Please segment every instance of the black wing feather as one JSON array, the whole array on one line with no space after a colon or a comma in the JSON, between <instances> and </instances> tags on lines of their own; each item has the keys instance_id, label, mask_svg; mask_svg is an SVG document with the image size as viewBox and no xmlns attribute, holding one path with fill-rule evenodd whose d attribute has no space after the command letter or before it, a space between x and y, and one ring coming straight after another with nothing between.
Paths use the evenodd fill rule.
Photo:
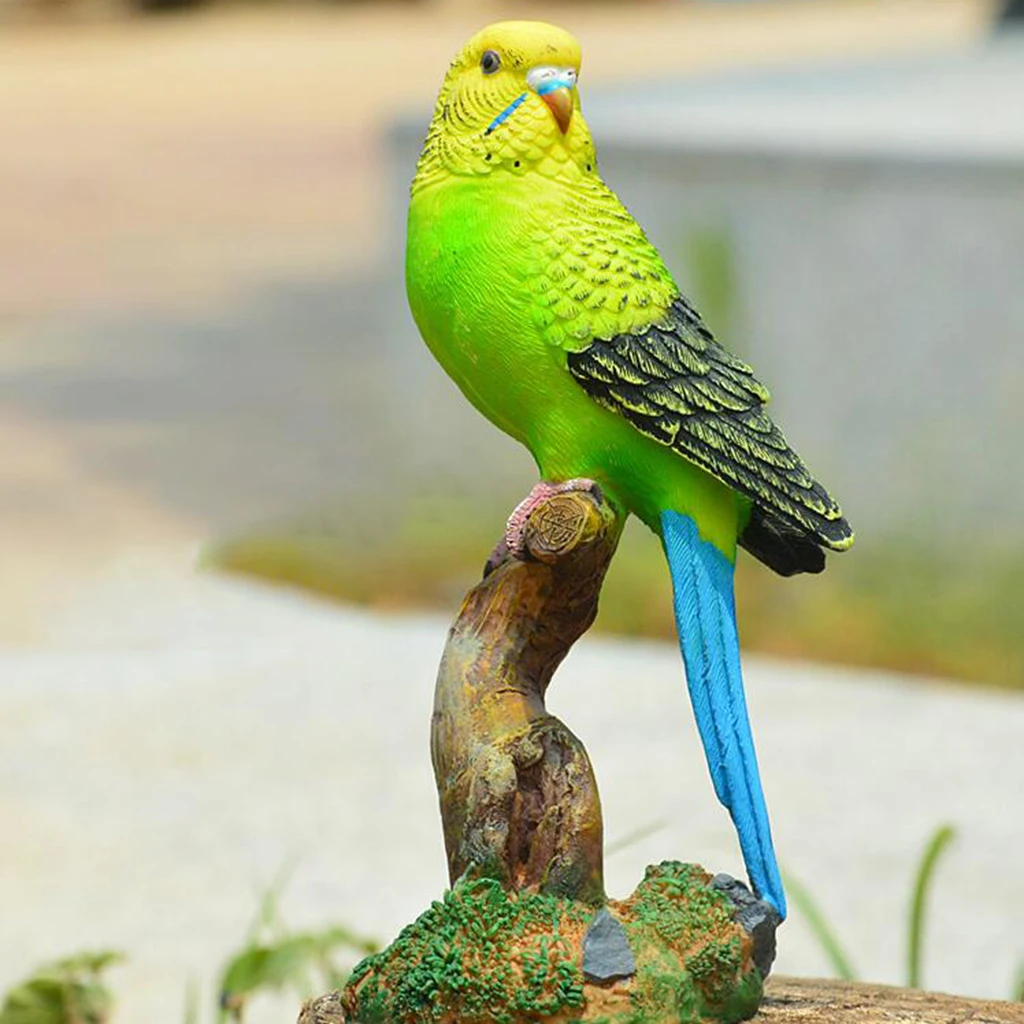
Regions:
<instances>
[{"instance_id":1,"label":"black wing feather","mask_svg":"<svg viewBox=\"0 0 1024 1024\"><path fill-rule=\"evenodd\" d=\"M844 550L854 536L837 503L811 474L764 409L770 397L749 366L720 346L684 299L678 299L665 322L635 334L623 334L608 340L594 340L585 350L567 353L569 371L594 400L627 418L640 432L670 447L754 502L753 514L739 542L756 557L784 576L799 572L820 572L824 565L823 549Z\"/></svg>"}]
</instances>

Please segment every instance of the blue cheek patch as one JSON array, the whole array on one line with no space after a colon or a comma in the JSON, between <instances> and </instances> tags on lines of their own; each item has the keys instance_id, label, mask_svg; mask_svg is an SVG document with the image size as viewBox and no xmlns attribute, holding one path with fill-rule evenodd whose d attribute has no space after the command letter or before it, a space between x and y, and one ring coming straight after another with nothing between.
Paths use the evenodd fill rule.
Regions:
<instances>
[{"instance_id":1,"label":"blue cheek patch","mask_svg":"<svg viewBox=\"0 0 1024 1024\"><path fill-rule=\"evenodd\" d=\"M485 136L490 134L510 117L521 104L525 101L527 94L523 93L499 114L491 123L484 133Z\"/></svg>"}]
</instances>

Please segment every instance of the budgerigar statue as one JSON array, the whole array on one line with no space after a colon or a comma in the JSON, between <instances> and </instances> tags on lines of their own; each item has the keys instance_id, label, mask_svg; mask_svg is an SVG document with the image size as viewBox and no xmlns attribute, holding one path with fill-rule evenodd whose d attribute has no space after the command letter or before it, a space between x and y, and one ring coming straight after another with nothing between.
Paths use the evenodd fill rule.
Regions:
<instances>
[{"instance_id":1,"label":"budgerigar statue","mask_svg":"<svg viewBox=\"0 0 1024 1024\"><path fill-rule=\"evenodd\" d=\"M854 536L834 499L813 477L764 410L770 395L747 365L720 346L678 288L658 253L598 172L594 144L579 107L580 46L569 33L542 22L504 22L478 32L455 58L444 80L413 183L408 225L406 283L414 319L433 354L477 410L531 451L543 480L510 519L506 542L521 551L526 517L534 506L561 488L599 488L616 508L635 515L661 537L673 580L674 606L689 692L717 796L732 816L752 888L785 918L785 899L773 846L743 691L733 593L737 544L782 575L823 570L826 550L843 551Z\"/></svg>"}]
</instances>

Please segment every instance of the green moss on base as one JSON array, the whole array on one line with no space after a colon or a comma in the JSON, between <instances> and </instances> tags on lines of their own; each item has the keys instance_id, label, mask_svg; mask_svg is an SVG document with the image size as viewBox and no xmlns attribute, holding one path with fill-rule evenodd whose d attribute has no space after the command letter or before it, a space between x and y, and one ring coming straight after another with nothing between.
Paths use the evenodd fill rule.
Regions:
<instances>
[{"instance_id":1,"label":"green moss on base","mask_svg":"<svg viewBox=\"0 0 1024 1024\"><path fill-rule=\"evenodd\" d=\"M756 1012L762 996L763 979L743 951L743 934L733 922L734 905L725 894L708 886L709 875L697 865L668 861L648 868L634 895L622 905L621 919L639 963L646 961L651 965L638 973L634 1002L641 1014L635 1023L662 1021L694 1022L711 1018L729 1024L751 1017ZM661 1008L674 1003L676 1017L665 1017ZM670 1000L665 986L673 986L674 1000Z\"/></svg>"},{"instance_id":2,"label":"green moss on base","mask_svg":"<svg viewBox=\"0 0 1024 1024\"><path fill-rule=\"evenodd\" d=\"M346 989L346 1007L351 1017L367 1024L439 1021L457 1013L459 1021L493 1021L502 1024L583 1008L583 975L574 943L567 942L563 930L583 931L590 909L557 897L535 894L507 894L495 879L480 879L456 887L402 932L390 948L365 960L355 970Z\"/></svg>"},{"instance_id":3,"label":"green moss on base","mask_svg":"<svg viewBox=\"0 0 1024 1024\"><path fill-rule=\"evenodd\" d=\"M702 1015L728 1024L748 1019L756 1013L762 1001L764 988L764 979L757 967L741 976L723 1000L717 1003L705 1002L702 1007Z\"/></svg>"},{"instance_id":4,"label":"green moss on base","mask_svg":"<svg viewBox=\"0 0 1024 1024\"><path fill-rule=\"evenodd\" d=\"M650 939L656 936L672 946L689 947L710 933L716 933L730 926L734 907L725 893L708 888L709 876L697 865L667 861L647 868L644 879L626 905L630 908L633 930L642 938Z\"/></svg>"},{"instance_id":5,"label":"green moss on base","mask_svg":"<svg viewBox=\"0 0 1024 1024\"><path fill-rule=\"evenodd\" d=\"M608 907L622 924L638 964L635 977L601 986L585 981L582 972L582 944L594 911L591 906L548 895L505 892L497 880L486 878L460 884L403 931L388 949L361 962L342 995L347 1017L362 1024L490 1024L585 1021L589 1024L695 1024L710 1020L731 1024L754 1015L762 995L762 977L750 961L749 938L732 920L733 904L723 893L709 888L710 876L697 866L668 861L650 869L631 899Z\"/></svg>"}]
</instances>

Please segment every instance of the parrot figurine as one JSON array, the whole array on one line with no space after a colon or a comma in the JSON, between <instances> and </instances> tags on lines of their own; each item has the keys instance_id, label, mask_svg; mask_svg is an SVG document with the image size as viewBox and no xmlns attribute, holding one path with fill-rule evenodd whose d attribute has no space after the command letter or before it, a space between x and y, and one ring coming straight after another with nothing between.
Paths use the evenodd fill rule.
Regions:
<instances>
[{"instance_id":1,"label":"parrot figurine","mask_svg":"<svg viewBox=\"0 0 1024 1024\"><path fill-rule=\"evenodd\" d=\"M439 363L479 412L531 451L542 480L510 518L506 540L513 553L522 553L525 522L530 510L554 492L578 487L603 494L620 512L634 514L661 538L671 573L676 621L690 697L717 797L731 814L753 891L785 918L786 909L743 691L733 588L737 544L782 576L823 570L826 550L843 551L854 536L834 498L815 480L765 410L769 394L749 366L719 345L677 286L656 249L598 172L595 148L579 104L580 45L568 32L541 22L496 23L475 35L455 58L446 74L412 184L407 233L406 279L409 302L418 330Z\"/></svg>"}]
</instances>

